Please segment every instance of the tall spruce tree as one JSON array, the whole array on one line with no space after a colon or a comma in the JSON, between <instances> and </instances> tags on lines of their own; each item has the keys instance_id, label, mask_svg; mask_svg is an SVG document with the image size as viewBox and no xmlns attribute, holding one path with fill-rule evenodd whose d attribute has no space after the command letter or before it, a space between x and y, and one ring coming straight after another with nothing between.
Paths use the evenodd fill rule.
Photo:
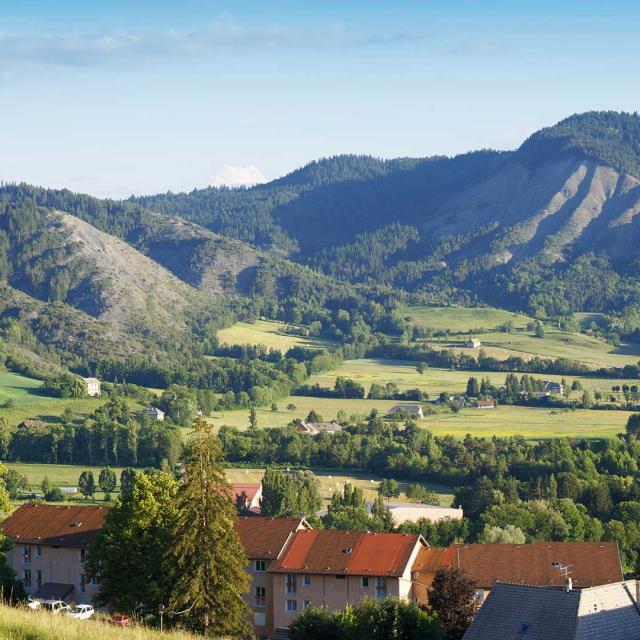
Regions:
<instances>
[{"instance_id":1,"label":"tall spruce tree","mask_svg":"<svg viewBox=\"0 0 640 640\"><path fill-rule=\"evenodd\" d=\"M234 527L238 515L221 464L223 456L220 442L213 432L212 427L198 417L193 424L185 466L185 472L177 496L177 519L174 534L174 544L168 559L174 571L173 590L169 606L176 611L181 611L186 625L195 631L208 635L236 637L251 633L250 610L242 597L250 588L249 576L246 572L247 558Z\"/></svg>"}]
</instances>

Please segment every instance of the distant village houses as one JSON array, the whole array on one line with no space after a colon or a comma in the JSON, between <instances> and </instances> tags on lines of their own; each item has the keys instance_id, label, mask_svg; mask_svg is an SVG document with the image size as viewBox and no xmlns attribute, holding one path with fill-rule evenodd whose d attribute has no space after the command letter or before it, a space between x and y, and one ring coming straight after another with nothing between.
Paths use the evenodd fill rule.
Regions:
<instances>
[{"instance_id":1,"label":"distant village houses","mask_svg":"<svg viewBox=\"0 0 640 640\"><path fill-rule=\"evenodd\" d=\"M313 435L324 432L325 433L334 433L342 431L343 426L335 422L315 422L317 423L298 421L295 426L296 430L302 433Z\"/></svg>"},{"instance_id":2,"label":"distant village houses","mask_svg":"<svg viewBox=\"0 0 640 640\"><path fill-rule=\"evenodd\" d=\"M385 417L388 419L394 419L401 415L406 413L411 417L418 419L424 418L423 410L421 406L416 404L403 404L393 406L388 412Z\"/></svg>"},{"instance_id":3,"label":"distant village houses","mask_svg":"<svg viewBox=\"0 0 640 640\"><path fill-rule=\"evenodd\" d=\"M483 409L485 410L490 409L494 409L495 407L495 403L493 400L489 399L487 400L478 400L475 406L479 409Z\"/></svg>"},{"instance_id":4,"label":"distant village houses","mask_svg":"<svg viewBox=\"0 0 640 640\"><path fill-rule=\"evenodd\" d=\"M546 381L545 384L545 392L548 394L554 394L563 395L565 390L563 384L558 382Z\"/></svg>"},{"instance_id":5,"label":"distant village houses","mask_svg":"<svg viewBox=\"0 0 640 640\"><path fill-rule=\"evenodd\" d=\"M94 377L88 377L83 379L87 389L87 395L93 397L97 397L101 396L101 381Z\"/></svg>"},{"instance_id":6,"label":"distant village houses","mask_svg":"<svg viewBox=\"0 0 640 640\"><path fill-rule=\"evenodd\" d=\"M165 417L165 412L156 407L150 406L152 407L146 407L143 412L151 421L156 421L160 422L164 421Z\"/></svg>"}]
</instances>

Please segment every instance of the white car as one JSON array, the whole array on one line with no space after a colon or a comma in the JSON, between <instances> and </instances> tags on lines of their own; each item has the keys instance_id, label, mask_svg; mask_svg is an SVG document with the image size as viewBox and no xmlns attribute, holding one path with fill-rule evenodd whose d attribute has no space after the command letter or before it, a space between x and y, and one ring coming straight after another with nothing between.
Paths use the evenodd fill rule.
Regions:
<instances>
[{"instance_id":1,"label":"white car","mask_svg":"<svg viewBox=\"0 0 640 640\"><path fill-rule=\"evenodd\" d=\"M62 612L68 612L70 609L68 605L64 602L60 600L46 600L42 602L42 607L46 610L56 615Z\"/></svg>"},{"instance_id":2,"label":"white car","mask_svg":"<svg viewBox=\"0 0 640 640\"><path fill-rule=\"evenodd\" d=\"M29 609L34 611L40 608L41 604L41 600L35 600L31 598L29 598L27 602L27 606Z\"/></svg>"},{"instance_id":3,"label":"white car","mask_svg":"<svg viewBox=\"0 0 640 640\"><path fill-rule=\"evenodd\" d=\"M95 611L93 606L88 604L80 604L67 611L67 615L72 618L77 619L89 619L94 615Z\"/></svg>"}]
</instances>

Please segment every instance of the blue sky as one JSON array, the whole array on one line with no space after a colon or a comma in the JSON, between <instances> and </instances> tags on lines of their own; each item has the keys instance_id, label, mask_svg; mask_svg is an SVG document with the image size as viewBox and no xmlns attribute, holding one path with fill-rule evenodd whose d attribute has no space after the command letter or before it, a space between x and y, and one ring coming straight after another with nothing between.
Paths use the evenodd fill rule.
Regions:
<instances>
[{"instance_id":1,"label":"blue sky","mask_svg":"<svg viewBox=\"0 0 640 640\"><path fill-rule=\"evenodd\" d=\"M365 153L383 157L454 154L477 148L514 148L533 131L573 113L593 109L637 110L640 105L639 56L640 4L629 1L442 1L310 0L293 2L262 0L98 1L22 0L0 4L0 180L27 182L114 197L275 178L315 158L342 153Z\"/></svg>"}]
</instances>

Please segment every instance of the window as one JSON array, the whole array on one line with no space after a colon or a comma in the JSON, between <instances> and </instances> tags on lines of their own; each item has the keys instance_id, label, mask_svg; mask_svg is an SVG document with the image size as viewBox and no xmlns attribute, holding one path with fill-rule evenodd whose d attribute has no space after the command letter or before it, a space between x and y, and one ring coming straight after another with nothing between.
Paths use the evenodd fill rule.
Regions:
<instances>
[{"instance_id":1,"label":"window","mask_svg":"<svg viewBox=\"0 0 640 640\"><path fill-rule=\"evenodd\" d=\"M310 586L311 584L311 575L309 574L304 574L303 579L303 585L306 586Z\"/></svg>"},{"instance_id":2,"label":"window","mask_svg":"<svg viewBox=\"0 0 640 640\"><path fill-rule=\"evenodd\" d=\"M475 592L475 596L477 600L479 603L483 603L484 599L484 590L482 589L476 589Z\"/></svg>"},{"instance_id":3,"label":"window","mask_svg":"<svg viewBox=\"0 0 640 640\"><path fill-rule=\"evenodd\" d=\"M41 570L37 570L36 573L36 587L39 588L42 586L42 572Z\"/></svg>"},{"instance_id":4,"label":"window","mask_svg":"<svg viewBox=\"0 0 640 640\"><path fill-rule=\"evenodd\" d=\"M31 550L30 546L26 545L23 545L23 550L22 563L25 564L31 564Z\"/></svg>"},{"instance_id":5,"label":"window","mask_svg":"<svg viewBox=\"0 0 640 640\"><path fill-rule=\"evenodd\" d=\"M311 606L311 602L307 600L304 600L303 603L303 610L305 610L309 608Z\"/></svg>"},{"instance_id":6,"label":"window","mask_svg":"<svg viewBox=\"0 0 640 640\"><path fill-rule=\"evenodd\" d=\"M42 555L42 549L40 545L37 545L36 548L36 557L41 557Z\"/></svg>"},{"instance_id":7,"label":"window","mask_svg":"<svg viewBox=\"0 0 640 640\"><path fill-rule=\"evenodd\" d=\"M255 589L255 604L256 608L264 608L266 605L266 587L257 586Z\"/></svg>"},{"instance_id":8,"label":"window","mask_svg":"<svg viewBox=\"0 0 640 640\"><path fill-rule=\"evenodd\" d=\"M288 573L286 576L286 594L297 594L297 578L296 574Z\"/></svg>"},{"instance_id":9,"label":"window","mask_svg":"<svg viewBox=\"0 0 640 640\"><path fill-rule=\"evenodd\" d=\"M81 593L85 593L86 591L86 586L87 582L85 574L81 574L80 577L80 589Z\"/></svg>"},{"instance_id":10,"label":"window","mask_svg":"<svg viewBox=\"0 0 640 640\"><path fill-rule=\"evenodd\" d=\"M386 598L387 594L387 581L385 577L375 577L375 597L378 599L382 599Z\"/></svg>"},{"instance_id":11,"label":"window","mask_svg":"<svg viewBox=\"0 0 640 640\"><path fill-rule=\"evenodd\" d=\"M297 612L297 601L295 600L286 600L286 611L289 612Z\"/></svg>"},{"instance_id":12,"label":"window","mask_svg":"<svg viewBox=\"0 0 640 640\"><path fill-rule=\"evenodd\" d=\"M266 561L264 560L255 560L254 562L254 566L255 572L257 572L261 573L266 571Z\"/></svg>"},{"instance_id":13,"label":"window","mask_svg":"<svg viewBox=\"0 0 640 640\"><path fill-rule=\"evenodd\" d=\"M86 548L85 550L84 548L80 550L80 561L83 562L85 561L86 553Z\"/></svg>"},{"instance_id":14,"label":"window","mask_svg":"<svg viewBox=\"0 0 640 640\"><path fill-rule=\"evenodd\" d=\"M369 579L367 576L363 576L362 578L361 576L360 585L361 589L368 589L369 587Z\"/></svg>"},{"instance_id":15,"label":"window","mask_svg":"<svg viewBox=\"0 0 640 640\"><path fill-rule=\"evenodd\" d=\"M26 569L24 570L23 571L23 582L26 588L30 588L32 585L32 577L31 570L27 569Z\"/></svg>"}]
</instances>

